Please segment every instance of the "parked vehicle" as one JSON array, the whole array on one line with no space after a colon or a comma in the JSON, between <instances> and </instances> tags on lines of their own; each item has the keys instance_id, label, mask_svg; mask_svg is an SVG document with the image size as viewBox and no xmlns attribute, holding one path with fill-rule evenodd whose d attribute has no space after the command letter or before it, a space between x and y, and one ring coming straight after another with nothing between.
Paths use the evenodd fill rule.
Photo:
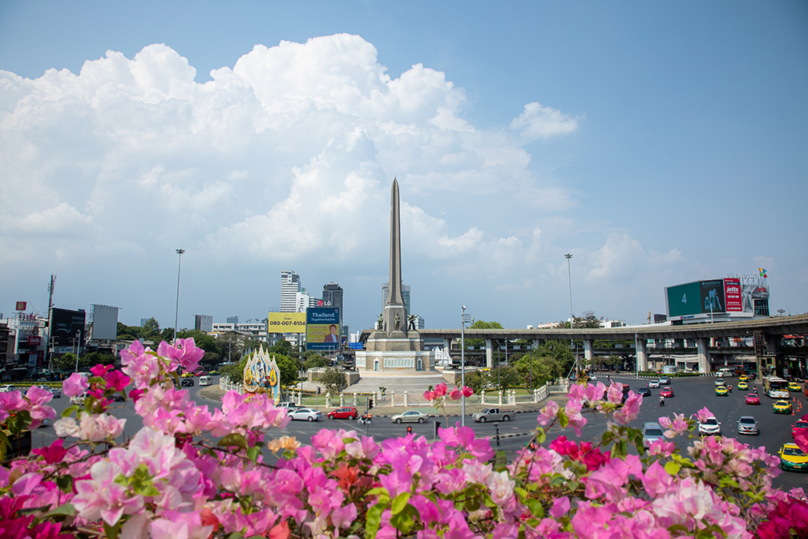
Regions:
<instances>
[{"instance_id":1,"label":"parked vehicle","mask_svg":"<svg viewBox=\"0 0 808 539\"><path fill-rule=\"evenodd\" d=\"M646 449L650 447L651 444L659 440L664 440L664 433L662 428L657 422L645 422L642 428L643 438L643 445Z\"/></svg>"},{"instance_id":2,"label":"parked vehicle","mask_svg":"<svg viewBox=\"0 0 808 539\"><path fill-rule=\"evenodd\" d=\"M305 420L310 422L315 421L319 421L323 418L323 414L320 411L306 408L301 408L289 411L288 416L293 420Z\"/></svg>"},{"instance_id":3,"label":"parked vehicle","mask_svg":"<svg viewBox=\"0 0 808 539\"><path fill-rule=\"evenodd\" d=\"M496 408L490 408L484 410L481 412L473 414L472 417L475 422L500 421L509 421L514 418L515 412L512 410L507 410Z\"/></svg>"},{"instance_id":4,"label":"parked vehicle","mask_svg":"<svg viewBox=\"0 0 808 539\"><path fill-rule=\"evenodd\" d=\"M390 418L393 423L412 422L423 423L429 419L429 416L418 410L410 410L403 413L394 415Z\"/></svg>"},{"instance_id":5,"label":"parked vehicle","mask_svg":"<svg viewBox=\"0 0 808 539\"><path fill-rule=\"evenodd\" d=\"M356 407L350 406L348 407L341 407L328 413L326 417L330 420L337 419L356 419L359 415Z\"/></svg>"},{"instance_id":6,"label":"parked vehicle","mask_svg":"<svg viewBox=\"0 0 808 539\"><path fill-rule=\"evenodd\" d=\"M750 416L740 416L738 423L738 434L750 434L759 435L759 429L758 424L754 417Z\"/></svg>"}]
</instances>

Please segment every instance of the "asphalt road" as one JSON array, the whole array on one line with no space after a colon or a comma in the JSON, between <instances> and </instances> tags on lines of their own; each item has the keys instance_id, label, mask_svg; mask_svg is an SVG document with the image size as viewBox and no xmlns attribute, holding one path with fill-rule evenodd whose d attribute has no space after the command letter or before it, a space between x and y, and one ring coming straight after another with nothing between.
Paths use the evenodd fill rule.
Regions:
<instances>
[{"instance_id":1,"label":"asphalt road","mask_svg":"<svg viewBox=\"0 0 808 539\"><path fill-rule=\"evenodd\" d=\"M673 379L674 397L667 399L664 408L658 405L658 389L652 389L652 396L643 404L638 418L631 424L639 429L647 421L657 421L660 416L680 413L689 416L706 406L722 424L722 435L735 437L754 447L764 445L769 453L776 454L782 445L792 441L791 426L803 413L808 413L808 402L802 394L792 394L795 415L774 414L771 407L774 400L763 395L761 385L757 384L762 404L758 406L746 405L744 401L747 391L734 390L726 397L715 395L714 377L691 379ZM311 437L323 428L343 428L372 436L379 441L390 438L406 435L408 424L393 424L390 418L375 417L371 426L359 425L353 420L325 420L320 422L293 421L277 435L295 436L301 443L310 443ZM478 437L490 436L492 445L496 447L496 433L500 434L499 449L506 451L509 459L530 439L537 425L535 412L516 414L516 418L510 422L490 423L475 423L468 415L466 425L472 427ZM118 417L128 419L123 438L133 436L142 426L142 419L135 414L132 402L114 404L110 411ZM587 414L588 423L583 429L581 441L597 441L605 430L606 422L601 416ZM776 486L786 489L806 486L806 475L791 471L783 473L773 481ZM737 435L737 422L741 415L751 415L758 420L761 432L759 436ZM52 425L37 430L32 438L35 446L48 445L56 438ZM435 439L435 419L422 424L409 424L415 434ZM200 386L189 387L191 398L201 405L207 405L211 410L218 405L199 396ZM66 396L51 402L57 413L57 419L70 402ZM575 435L571 429L548 432L548 442L563 434L574 441ZM645 384L645 380L614 378L617 382L628 383L633 389ZM685 452L685 439L676 439L679 450ZM730 378L728 383L737 388L738 378ZM449 422L453 424L460 418L449 416ZM439 416L440 425L446 427L446 420Z\"/></svg>"}]
</instances>

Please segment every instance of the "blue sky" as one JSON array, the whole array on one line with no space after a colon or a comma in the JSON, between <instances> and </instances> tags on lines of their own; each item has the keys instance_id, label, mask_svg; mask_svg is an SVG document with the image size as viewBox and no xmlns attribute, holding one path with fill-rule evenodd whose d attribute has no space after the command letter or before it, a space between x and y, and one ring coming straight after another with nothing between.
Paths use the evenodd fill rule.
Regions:
<instances>
[{"instance_id":1,"label":"blue sky","mask_svg":"<svg viewBox=\"0 0 808 539\"><path fill-rule=\"evenodd\" d=\"M772 311L807 312L808 260L804 246L808 121L808 6L803 2L513 2L504 6L478 2L408 3L250 2L74 3L0 3L0 199L0 312L9 313L18 299L46 311L48 275L57 274L56 305L84 309L95 303L121 306L121 321L130 325L152 315L165 327L173 324L178 246L184 248L179 325L191 325L193 313L258 319L280 304L279 270L294 269L312 293L329 281L339 281L346 293L345 319L353 331L371 325L380 311L380 285L386 278L389 183L398 176L403 204L403 276L412 289L413 309L432 327L455 327L461 304L475 317L517 327L565 318L570 305L565 252L572 252L573 309L636 323L664 310L664 286L768 269Z\"/></svg>"}]
</instances>

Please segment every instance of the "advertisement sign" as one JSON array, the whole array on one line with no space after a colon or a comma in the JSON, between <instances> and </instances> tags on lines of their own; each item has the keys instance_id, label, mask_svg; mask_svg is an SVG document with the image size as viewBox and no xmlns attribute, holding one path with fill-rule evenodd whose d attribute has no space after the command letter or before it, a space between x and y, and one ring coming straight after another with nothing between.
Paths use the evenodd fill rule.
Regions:
<instances>
[{"instance_id":1,"label":"advertisement sign","mask_svg":"<svg viewBox=\"0 0 808 539\"><path fill-rule=\"evenodd\" d=\"M115 340L117 337L117 332L118 308L107 306L94 304L92 317L93 323L91 333L91 339L96 340Z\"/></svg>"},{"instance_id":2,"label":"advertisement sign","mask_svg":"<svg viewBox=\"0 0 808 539\"><path fill-rule=\"evenodd\" d=\"M306 320L307 350L330 350L337 349L341 340L340 336L339 313L339 308L308 308L306 315Z\"/></svg>"},{"instance_id":3,"label":"advertisement sign","mask_svg":"<svg viewBox=\"0 0 808 539\"><path fill-rule=\"evenodd\" d=\"M52 310L53 334L53 344L56 346L72 346L75 342L84 343L85 311L81 310L76 311L54 308ZM77 333L81 336L77 340Z\"/></svg>"},{"instance_id":4,"label":"advertisement sign","mask_svg":"<svg viewBox=\"0 0 808 539\"><path fill-rule=\"evenodd\" d=\"M724 312L724 287L723 280L719 279L710 281L703 281L699 283L700 288L702 313L706 314Z\"/></svg>"},{"instance_id":5,"label":"advertisement sign","mask_svg":"<svg viewBox=\"0 0 808 539\"><path fill-rule=\"evenodd\" d=\"M734 278L724 278L725 310L728 312L743 312L743 306L740 279Z\"/></svg>"},{"instance_id":6,"label":"advertisement sign","mask_svg":"<svg viewBox=\"0 0 808 539\"><path fill-rule=\"evenodd\" d=\"M28 335L27 338L27 344L31 346L39 346L41 343L41 337L32 335Z\"/></svg>"},{"instance_id":7,"label":"advertisement sign","mask_svg":"<svg viewBox=\"0 0 808 539\"><path fill-rule=\"evenodd\" d=\"M23 301L17 301L15 310L20 311L25 311L27 307L27 302Z\"/></svg>"},{"instance_id":8,"label":"advertisement sign","mask_svg":"<svg viewBox=\"0 0 808 539\"><path fill-rule=\"evenodd\" d=\"M301 334L306 332L307 313L288 313L270 312L268 315L268 324L267 329L268 333L296 333Z\"/></svg>"},{"instance_id":9,"label":"advertisement sign","mask_svg":"<svg viewBox=\"0 0 808 539\"><path fill-rule=\"evenodd\" d=\"M694 282L667 288L668 316L673 317L683 316L701 313L701 289L698 282Z\"/></svg>"}]
</instances>

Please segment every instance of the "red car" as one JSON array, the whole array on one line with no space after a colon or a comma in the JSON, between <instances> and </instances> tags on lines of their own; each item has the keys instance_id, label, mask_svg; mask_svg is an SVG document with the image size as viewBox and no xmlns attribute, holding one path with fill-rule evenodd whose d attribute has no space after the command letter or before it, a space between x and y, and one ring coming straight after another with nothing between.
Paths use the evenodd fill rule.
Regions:
<instances>
[{"instance_id":1,"label":"red car","mask_svg":"<svg viewBox=\"0 0 808 539\"><path fill-rule=\"evenodd\" d=\"M338 419L356 419L358 416L358 412L356 407L342 407L328 413L327 416L329 420Z\"/></svg>"},{"instance_id":2,"label":"red car","mask_svg":"<svg viewBox=\"0 0 808 539\"><path fill-rule=\"evenodd\" d=\"M665 387L660 390L660 395L666 398L669 398L674 396L674 392L672 388L670 387Z\"/></svg>"},{"instance_id":3,"label":"red car","mask_svg":"<svg viewBox=\"0 0 808 539\"><path fill-rule=\"evenodd\" d=\"M799 419L792 427L792 437L796 437L795 436L799 431L803 431L804 429L808 428L808 420L804 419Z\"/></svg>"},{"instance_id":4,"label":"red car","mask_svg":"<svg viewBox=\"0 0 808 539\"><path fill-rule=\"evenodd\" d=\"M752 404L756 405L760 405L760 400L758 395L754 393L751 393L746 396L745 403L748 405Z\"/></svg>"}]
</instances>

